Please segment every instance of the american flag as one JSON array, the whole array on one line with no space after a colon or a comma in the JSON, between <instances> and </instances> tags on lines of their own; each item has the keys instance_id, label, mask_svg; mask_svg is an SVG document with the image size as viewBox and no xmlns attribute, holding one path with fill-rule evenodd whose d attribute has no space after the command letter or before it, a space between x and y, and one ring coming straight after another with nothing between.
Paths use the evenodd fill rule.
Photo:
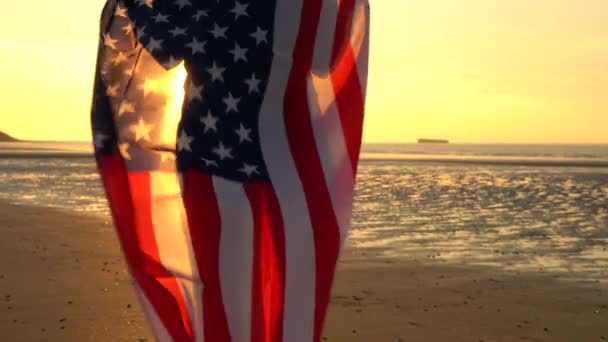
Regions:
<instances>
[{"instance_id":1,"label":"american flag","mask_svg":"<svg viewBox=\"0 0 608 342\"><path fill-rule=\"evenodd\" d=\"M367 0L231 0L213 1L179 0L109 0L103 9L92 116L93 135L97 161L117 231L142 308L156 337L161 341L185 341L287 342L320 341L339 252L348 231L362 134L368 59L369 11Z\"/></svg>"}]
</instances>

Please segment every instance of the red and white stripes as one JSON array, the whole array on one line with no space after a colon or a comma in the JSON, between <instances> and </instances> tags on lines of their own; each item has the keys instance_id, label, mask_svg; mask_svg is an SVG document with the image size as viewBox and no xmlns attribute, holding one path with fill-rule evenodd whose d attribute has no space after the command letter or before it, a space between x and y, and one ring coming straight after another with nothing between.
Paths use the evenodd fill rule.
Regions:
<instances>
[{"instance_id":1,"label":"red and white stripes","mask_svg":"<svg viewBox=\"0 0 608 342\"><path fill-rule=\"evenodd\" d=\"M259 119L260 144L271 182L237 183L189 169L179 176L176 171L131 172L120 156L106 157L100 161L100 168L120 239L135 283L135 288L155 335L160 341L261 342L320 342L330 296L337 259L348 230L362 133L368 58L369 10L366 0L279 0L275 10L274 59Z\"/></svg>"},{"instance_id":2,"label":"red and white stripes","mask_svg":"<svg viewBox=\"0 0 608 342\"><path fill-rule=\"evenodd\" d=\"M157 231L152 212L154 198L150 172L129 172L125 161L118 155L108 157L103 157L99 162L99 168L114 219L116 229L133 279L137 286L136 289L138 297L148 299L141 302L149 322L162 322L162 325L150 324L156 336L170 335L172 341L192 341L192 317L196 317L194 310L196 299L191 300L192 306L187 304L185 293L189 291L192 297L196 296L189 282L196 282L196 277L187 270L189 260L163 259L160 250L166 249L157 237ZM179 241L181 237L186 240L179 225L175 225L177 231L173 240ZM188 253L190 246L180 245L185 250L177 253ZM164 226L159 229L171 229L171 226ZM180 267L172 267L178 262ZM175 275L180 270L179 278Z\"/></svg>"},{"instance_id":3,"label":"red and white stripes","mask_svg":"<svg viewBox=\"0 0 608 342\"><path fill-rule=\"evenodd\" d=\"M282 328L283 332L282 341L313 341L314 328L315 292L316 283L314 234L303 185L298 173L296 164L292 155L286 124L286 99L290 73L294 63L292 57L300 24L301 13L304 0L279 1L276 8L275 25L281 25L281 30L275 30L274 45L275 54L266 93L273 96L265 96L260 112L259 126L261 147L264 156L273 156L266 159L266 164L278 202L284 226L285 270ZM292 18L288 22L282 18Z\"/></svg>"}]
</instances>

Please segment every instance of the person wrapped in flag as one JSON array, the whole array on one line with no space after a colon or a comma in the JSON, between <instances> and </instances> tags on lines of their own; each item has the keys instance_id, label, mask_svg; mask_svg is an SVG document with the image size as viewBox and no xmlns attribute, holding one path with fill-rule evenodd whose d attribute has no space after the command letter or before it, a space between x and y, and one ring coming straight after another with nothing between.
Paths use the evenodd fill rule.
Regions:
<instances>
[{"instance_id":1,"label":"person wrapped in flag","mask_svg":"<svg viewBox=\"0 0 608 342\"><path fill-rule=\"evenodd\" d=\"M294 0L244 1L147 0L126 1L109 0L102 16L92 121L96 157L116 227L138 297L158 341L320 341L339 253L348 231L362 133L368 60L369 10L367 0Z\"/></svg>"}]
</instances>

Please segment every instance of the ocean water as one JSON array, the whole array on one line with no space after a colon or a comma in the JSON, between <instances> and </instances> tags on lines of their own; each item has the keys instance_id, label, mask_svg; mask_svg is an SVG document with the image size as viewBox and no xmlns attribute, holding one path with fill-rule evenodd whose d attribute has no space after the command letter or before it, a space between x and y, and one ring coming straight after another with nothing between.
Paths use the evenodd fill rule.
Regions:
<instances>
[{"instance_id":1,"label":"ocean water","mask_svg":"<svg viewBox=\"0 0 608 342\"><path fill-rule=\"evenodd\" d=\"M475 145L376 144L364 146L358 177L349 246L367 253L432 262L482 265L520 271L552 271L571 277L608 281L608 145ZM109 215L89 143L0 143L0 199L21 204L55 207L97 215Z\"/></svg>"}]
</instances>

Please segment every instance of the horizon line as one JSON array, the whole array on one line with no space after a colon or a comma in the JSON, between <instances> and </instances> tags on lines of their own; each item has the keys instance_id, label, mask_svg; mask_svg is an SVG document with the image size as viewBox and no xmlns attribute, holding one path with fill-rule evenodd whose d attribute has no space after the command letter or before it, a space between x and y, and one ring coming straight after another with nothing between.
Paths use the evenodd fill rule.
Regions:
<instances>
[{"instance_id":1,"label":"horizon line","mask_svg":"<svg viewBox=\"0 0 608 342\"><path fill-rule=\"evenodd\" d=\"M482 141L484 142L476 141L449 141L449 143L418 143L417 141L407 140L402 141L363 141L361 145L379 145L398 144L443 145L608 145L608 141L602 142L529 142L491 142ZM22 139L14 138L21 142L50 143L92 143L92 140L52 140Z\"/></svg>"}]
</instances>

